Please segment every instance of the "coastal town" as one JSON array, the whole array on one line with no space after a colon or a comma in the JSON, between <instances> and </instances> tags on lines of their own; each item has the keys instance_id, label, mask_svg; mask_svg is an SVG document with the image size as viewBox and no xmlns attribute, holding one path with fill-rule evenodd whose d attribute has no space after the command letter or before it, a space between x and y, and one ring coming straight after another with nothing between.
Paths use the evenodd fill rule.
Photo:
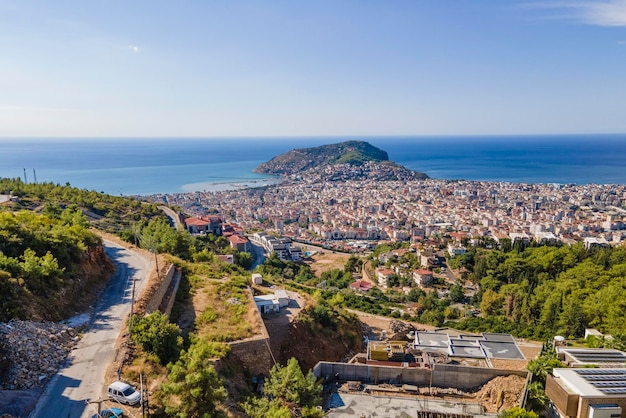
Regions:
<instances>
[{"instance_id":1,"label":"coastal town","mask_svg":"<svg viewBox=\"0 0 626 418\"><path fill-rule=\"evenodd\" d=\"M0 418L626 418L626 105L626 0L391 1L159 1L153 2L0 0L1 79L0 124Z\"/></svg>"},{"instance_id":2,"label":"coastal town","mask_svg":"<svg viewBox=\"0 0 626 418\"><path fill-rule=\"evenodd\" d=\"M445 236L460 244L465 239L499 241L503 239L561 243L585 242L587 246L620 245L626 237L626 211L621 208L626 200L626 185L525 184L498 182L430 179L405 181L350 180L340 181L323 181L314 177L303 177L297 181L289 180L272 187L213 192L202 192L154 195L149 197L151 201L179 207L191 217L215 213L251 232L270 230L293 239L339 250L352 251L371 247L380 241L403 241L422 242Z\"/></svg>"},{"instance_id":3,"label":"coastal town","mask_svg":"<svg viewBox=\"0 0 626 418\"><path fill-rule=\"evenodd\" d=\"M624 416L624 329L621 308L624 292L613 276L621 274L626 228L626 185L520 183L434 179L390 161L386 153L362 141L349 141L287 152L258 167L275 177L276 185L230 190L156 195L114 202L121 210L123 201L153 218L136 231L120 229L118 238L103 234L111 251L140 251L156 264L154 274L144 274L140 297L129 309L143 321L154 316L177 335L193 332L227 342L230 354L213 363L221 371L231 361L240 365L239 375L252 377L239 387L224 384L230 402L247 415L260 418L268 413L241 398L242 391L253 390L264 403L279 362L311 372L306 379L316 388L311 402L298 408L316 407L315 417L416 415L423 418L492 417L519 408L545 412L553 418L596 416L574 413L574 407L596 409L596 398L609 405L611 416ZM141 396L118 398L121 387L137 387L135 362L155 348L143 345L141 326L120 334L121 346L142 347L137 353L122 350L112 366L102 370L109 384L105 410L96 412L114 411L119 416L137 416ZM68 341L56 351L58 336L45 337L54 349L41 364L22 359L20 353L5 349L5 360L12 364L8 389L38 389L76 344L78 352L81 342L70 329ZM46 416L42 409L65 410L70 408L62 397L36 399L36 393L11 411L34 410L33 416ZM14 181L0 197L6 207L30 202ZM37 333L40 327L13 321L0 332L13 342L27 329ZM101 226L111 226L95 204L81 214ZM166 413L180 407L182 392L156 406ZM569 370L583 365L604 368L597 376ZM547 360L554 372L543 379L536 369ZM76 209L58 207L60 223ZM53 204L29 203L54 215ZM181 265L206 272L191 278ZM18 183L36 190L61 186ZM151 380L168 373L163 369L154 369ZM152 397L168 386L151 386ZM591 294L579 302L580 287ZM594 301L602 299L608 308L599 308ZM555 280L561 288L557 294L551 286ZM33 347L26 358L39 355ZM576 401L565 394L578 393ZM296 410L288 416L305 416Z\"/></svg>"},{"instance_id":4,"label":"coastal town","mask_svg":"<svg viewBox=\"0 0 626 418\"><path fill-rule=\"evenodd\" d=\"M409 242L411 247L380 254L371 262L380 268L362 268L362 279L354 275L348 290L363 296L375 287L392 296L399 285L409 300L416 287L438 298L454 302L444 314L447 319L487 315L488 305L472 308L470 301L477 285L452 272L445 261L443 248L451 258L464 253L470 245L492 248L522 244L553 245L583 243L587 249L623 245L626 237L626 185L529 184L479 181L424 179L383 180L366 177L335 167L327 173L337 180L330 181L317 169L285 176L283 183L270 187L227 191L155 195L150 200L182 209L187 230L205 222L206 227L223 220L231 246L240 250L243 239L284 260L300 261L304 255L297 243L311 244L338 251L366 254L383 242ZM357 414L364 417L382 410L377 402L384 398L388 412L409 414L418 411L416 416L489 416L518 405L532 407L531 385L545 385L545 413L552 417L593 417L597 401L607 404L613 416L623 416L623 351L605 348L568 348L564 337L557 335L548 343L555 347L555 368L546 383L536 382L529 371L544 352L541 344L504 333L469 334L451 329L421 326L421 330L401 321L390 321L379 329L365 326L364 350L346 362L321 361L312 369L315 377L335 385L327 402L329 418ZM279 334L274 325L281 316L290 314L290 294L281 289L265 294L264 278L257 273L252 275L256 303L271 340ZM409 303L392 312L403 318L420 318L419 309ZM597 329L584 329L585 341L606 338ZM417 264L410 267L403 256L409 251L417 252ZM577 367L602 367L593 377L578 371ZM587 416L575 408L592 411ZM316 287L326 288L326 280Z\"/></svg>"}]
</instances>

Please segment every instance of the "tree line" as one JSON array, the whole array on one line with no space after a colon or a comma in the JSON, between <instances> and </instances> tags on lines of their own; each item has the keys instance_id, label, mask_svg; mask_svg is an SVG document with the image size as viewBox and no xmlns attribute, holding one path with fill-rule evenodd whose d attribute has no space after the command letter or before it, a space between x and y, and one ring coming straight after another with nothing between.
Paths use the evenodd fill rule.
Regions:
<instances>
[{"instance_id":1,"label":"tree line","mask_svg":"<svg viewBox=\"0 0 626 418\"><path fill-rule=\"evenodd\" d=\"M465 276L481 287L473 301L481 310L481 318L468 318L455 325L463 329L476 329L498 331L502 329L522 337L545 339L557 335L578 338L583 336L585 328L594 327L602 332L617 336L626 334L626 322L622 319L626 308L626 247L610 247L586 249L582 243L571 245L530 247L520 250L511 245L508 250L471 248L466 254L451 258L450 264L465 271Z\"/></svg>"}]
</instances>

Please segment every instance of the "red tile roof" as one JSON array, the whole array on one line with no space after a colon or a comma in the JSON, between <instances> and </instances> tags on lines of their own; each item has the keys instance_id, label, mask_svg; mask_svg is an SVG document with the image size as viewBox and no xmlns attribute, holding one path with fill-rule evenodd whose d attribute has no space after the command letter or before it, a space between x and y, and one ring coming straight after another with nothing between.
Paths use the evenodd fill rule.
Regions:
<instances>
[{"instance_id":1,"label":"red tile roof","mask_svg":"<svg viewBox=\"0 0 626 418\"><path fill-rule=\"evenodd\" d=\"M368 282L365 282L361 280L358 280L350 284L350 287L356 290L360 290L367 291L369 290L374 286Z\"/></svg>"},{"instance_id":2,"label":"red tile roof","mask_svg":"<svg viewBox=\"0 0 626 418\"><path fill-rule=\"evenodd\" d=\"M188 218L186 219L185 220L185 224L188 226L205 226L209 224L210 222L202 220L199 218Z\"/></svg>"},{"instance_id":3,"label":"red tile roof","mask_svg":"<svg viewBox=\"0 0 626 418\"><path fill-rule=\"evenodd\" d=\"M212 222L217 222L222 220L219 216L212 215L208 215L210 216L202 216L189 218L185 219L185 224L188 226L204 226L208 225Z\"/></svg>"},{"instance_id":4,"label":"red tile roof","mask_svg":"<svg viewBox=\"0 0 626 418\"><path fill-rule=\"evenodd\" d=\"M392 270L388 269L379 269L375 272L377 272L377 274L381 274L385 276L390 276L396 273Z\"/></svg>"},{"instance_id":5,"label":"red tile roof","mask_svg":"<svg viewBox=\"0 0 626 418\"><path fill-rule=\"evenodd\" d=\"M233 244L243 244L249 242L249 240L245 237L240 236L240 235L235 234L228 237L229 241Z\"/></svg>"}]
</instances>

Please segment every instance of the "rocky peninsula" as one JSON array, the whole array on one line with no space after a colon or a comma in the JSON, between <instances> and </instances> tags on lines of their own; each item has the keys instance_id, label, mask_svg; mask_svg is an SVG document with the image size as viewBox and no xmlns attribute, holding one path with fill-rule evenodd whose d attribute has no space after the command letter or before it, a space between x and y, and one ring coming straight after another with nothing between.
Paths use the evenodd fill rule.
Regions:
<instances>
[{"instance_id":1,"label":"rocky peninsula","mask_svg":"<svg viewBox=\"0 0 626 418\"><path fill-rule=\"evenodd\" d=\"M259 165L254 171L259 173L279 175L296 180L303 177L315 177L322 181L369 180L416 180L428 178L427 174L410 170L390 160L387 152L371 145L364 141L347 141L339 143L300 149L294 149L273 158L269 161Z\"/></svg>"}]
</instances>

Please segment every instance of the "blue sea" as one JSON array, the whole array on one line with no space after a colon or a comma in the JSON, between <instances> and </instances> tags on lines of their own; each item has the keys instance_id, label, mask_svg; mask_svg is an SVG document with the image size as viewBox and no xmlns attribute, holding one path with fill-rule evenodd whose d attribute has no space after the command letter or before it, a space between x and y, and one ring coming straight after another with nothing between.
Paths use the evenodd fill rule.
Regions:
<instances>
[{"instance_id":1,"label":"blue sea","mask_svg":"<svg viewBox=\"0 0 626 418\"><path fill-rule=\"evenodd\" d=\"M0 177L21 178L27 181L51 182L118 195L143 195L225 189L235 187L266 184L271 177L251 172L257 165L291 149L309 147L355 139L364 140L388 152L390 159L411 169L424 172L434 178L519 182L526 183L626 184L626 134L609 135L491 136L350 137L298 138L118 139L0 139Z\"/></svg>"}]
</instances>

